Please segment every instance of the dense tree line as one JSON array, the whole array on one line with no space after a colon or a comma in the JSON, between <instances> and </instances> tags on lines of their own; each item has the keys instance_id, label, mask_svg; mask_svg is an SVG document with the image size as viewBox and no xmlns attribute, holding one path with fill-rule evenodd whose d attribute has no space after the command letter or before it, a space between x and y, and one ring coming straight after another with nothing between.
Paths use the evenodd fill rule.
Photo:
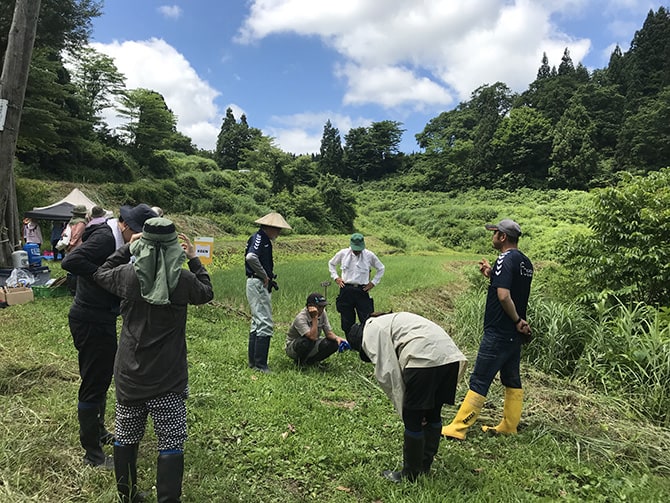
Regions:
<instances>
[{"instance_id":1,"label":"dense tree line","mask_svg":"<svg viewBox=\"0 0 670 503\"><path fill-rule=\"evenodd\" d=\"M624 53L616 46L606 68L589 73L582 64L574 65L567 48L558 67L550 67L545 53L535 79L523 93L515 94L502 82L483 86L473 92L470 100L432 119L415 138L426 153L418 155L412 166L415 186L448 189L478 186L512 189L524 186L581 189L612 184L615 172L647 173L669 165L670 151L670 39L670 14L662 7L656 12L650 11L641 29L635 33L629 52Z\"/></svg>"},{"instance_id":2,"label":"dense tree line","mask_svg":"<svg viewBox=\"0 0 670 503\"><path fill-rule=\"evenodd\" d=\"M404 132L400 122L385 120L349 130L343 138L329 120L324 126L320 153L302 157L284 152L242 115L238 121L230 108L225 112L214 151L197 150L188 137L176 130L176 118L159 93L149 89L126 89L124 77L110 59L87 46L92 19L100 14L100 0L43 0L17 151L18 176L71 180L131 182L144 178L174 179L185 166L198 166L200 170L255 170L267 177L272 193L291 192L302 186L316 187L325 175L358 182L390 178L396 187L412 190L453 190L473 187L585 189L612 184L618 171L640 174L667 166L670 152L670 17L665 7L650 12L627 52L616 47L606 68L589 72L582 64L574 65L567 47L557 68L544 55L535 79L523 93L513 93L503 81L480 86L464 103L431 119L415 138L422 152L406 155L397 150ZM6 2L0 7L0 51L4 52L14 1ZM102 110L111 106L127 123L114 132L102 119ZM185 155L189 162L172 162Z\"/></svg>"}]
</instances>

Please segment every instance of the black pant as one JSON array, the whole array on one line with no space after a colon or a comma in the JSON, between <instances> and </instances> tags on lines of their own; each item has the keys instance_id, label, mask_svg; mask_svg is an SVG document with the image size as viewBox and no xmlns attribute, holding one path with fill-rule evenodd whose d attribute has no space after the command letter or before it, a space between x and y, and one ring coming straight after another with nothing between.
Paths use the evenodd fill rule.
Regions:
<instances>
[{"instance_id":1,"label":"black pant","mask_svg":"<svg viewBox=\"0 0 670 503\"><path fill-rule=\"evenodd\" d=\"M98 403L105 401L107 392L112 379L115 355L117 348L116 323L87 322L69 317L69 323L74 345L78 352L79 371L82 380L78 396L79 402Z\"/></svg>"},{"instance_id":2,"label":"black pant","mask_svg":"<svg viewBox=\"0 0 670 503\"><path fill-rule=\"evenodd\" d=\"M341 317L341 327L345 336L348 334L349 330L356 322L356 314L360 323L364 323L373 311L374 307L373 301L368 292L364 291L362 286L345 285L340 291L336 301L336 308Z\"/></svg>"}]
</instances>

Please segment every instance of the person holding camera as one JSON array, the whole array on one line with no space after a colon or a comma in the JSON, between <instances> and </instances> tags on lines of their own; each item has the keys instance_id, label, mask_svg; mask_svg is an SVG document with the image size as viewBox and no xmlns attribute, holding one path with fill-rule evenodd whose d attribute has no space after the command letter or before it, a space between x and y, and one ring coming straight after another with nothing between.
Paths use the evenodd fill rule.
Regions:
<instances>
[{"instance_id":1,"label":"person holding camera","mask_svg":"<svg viewBox=\"0 0 670 503\"><path fill-rule=\"evenodd\" d=\"M266 373L270 372L267 362L271 338L273 334L273 326L271 298L271 291L279 288L275 280L272 243L279 235L282 229L292 229L286 220L278 213L272 211L254 222L261 225L258 231L251 236L247 242L245 254L246 292L252 317L248 345L248 364L250 368Z\"/></svg>"},{"instance_id":2,"label":"person holding camera","mask_svg":"<svg viewBox=\"0 0 670 503\"><path fill-rule=\"evenodd\" d=\"M509 219L503 219L497 224L486 224L485 229L493 231L492 246L501 253L493 266L484 258L479 263L480 272L490 280L487 296L484 319L484 333L470 379L468 392L453 421L442 429L442 435L464 441L468 429L477 419L485 401L490 386L498 371L505 391L502 421L496 427L482 426L483 431L506 434L515 434L520 420L523 395L520 374L521 346L531 337L531 329L526 319L528 302L534 269L530 259L517 249L518 240L522 233L519 224Z\"/></svg>"},{"instance_id":3,"label":"person holding camera","mask_svg":"<svg viewBox=\"0 0 670 503\"><path fill-rule=\"evenodd\" d=\"M187 438L187 419L186 400L189 394L186 331L188 305L201 305L212 301L213 291L209 274L198 258L194 245L186 235L177 232L171 220L155 216L144 221L140 236L115 252L94 272L93 279L103 288L120 298L123 322L114 367L116 397L114 467L119 502L145 501L138 490L137 477L138 448L146 429L148 417L152 419L158 453L156 465L156 493L158 502L180 502L184 468L184 444ZM188 269L182 267L186 261Z\"/></svg>"},{"instance_id":4,"label":"person holding camera","mask_svg":"<svg viewBox=\"0 0 670 503\"><path fill-rule=\"evenodd\" d=\"M331 328L325 308L328 304L326 298L317 292L311 294L307 297L306 306L297 315L293 321L287 333L286 345L285 350L287 355L299 365L310 365L324 360L337 351L341 343L346 342L343 338L338 337Z\"/></svg>"}]
</instances>

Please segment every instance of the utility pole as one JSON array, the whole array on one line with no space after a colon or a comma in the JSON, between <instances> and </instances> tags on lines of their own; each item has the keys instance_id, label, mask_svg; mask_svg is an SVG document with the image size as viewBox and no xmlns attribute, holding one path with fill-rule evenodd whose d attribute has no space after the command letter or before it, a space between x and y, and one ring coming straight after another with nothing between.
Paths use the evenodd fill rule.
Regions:
<instances>
[{"instance_id":1,"label":"utility pole","mask_svg":"<svg viewBox=\"0 0 670 503\"><path fill-rule=\"evenodd\" d=\"M13 165L22 111L40 8L41 0L16 0L2 72L0 78L0 265L9 266L11 262L11 253L21 245L20 221L17 204Z\"/></svg>"}]
</instances>

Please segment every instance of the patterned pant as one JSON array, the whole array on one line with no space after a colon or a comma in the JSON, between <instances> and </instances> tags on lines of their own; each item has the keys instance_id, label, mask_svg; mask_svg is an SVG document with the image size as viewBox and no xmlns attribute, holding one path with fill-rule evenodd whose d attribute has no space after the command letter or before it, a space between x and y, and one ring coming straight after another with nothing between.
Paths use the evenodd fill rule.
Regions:
<instances>
[{"instance_id":1,"label":"patterned pant","mask_svg":"<svg viewBox=\"0 0 670 503\"><path fill-rule=\"evenodd\" d=\"M186 415L186 408L185 401L188 396L188 388L181 394L172 393L150 400L138 405L125 405L117 402L116 407L115 432L117 442L122 445L131 445L138 444L144 435L148 415L150 415L154 424L154 428L157 438L159 451L172 450L183 450L184 443L187 438Z\"/></svg>"}]
</instances>

